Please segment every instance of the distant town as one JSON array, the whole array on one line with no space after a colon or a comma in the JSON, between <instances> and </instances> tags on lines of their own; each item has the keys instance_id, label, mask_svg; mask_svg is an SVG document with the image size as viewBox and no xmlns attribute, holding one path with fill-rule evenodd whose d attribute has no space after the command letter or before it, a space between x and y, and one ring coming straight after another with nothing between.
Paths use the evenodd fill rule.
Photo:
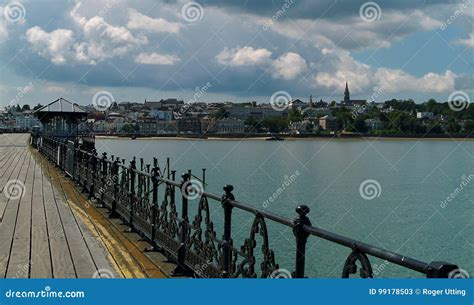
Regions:
<instances>
[{"instance_id":1,"label":"distant town","mask_svg":"<svg viewBox=\"0 0 474 305\"><path fill-rule=\"evenodd\" d=\"M172 98L155 101L146 100L142 102L119 102L111 101L110 105L100 106L94 105L80 106L87 114L87 121L80 123L80 131L103 135L171 136L175 135L210 136L247 136L267 134L306 136L343 135L380 135L395 136L426 135L471 135L474 131L474 108L467 105L462 109L455 109L447 102L440 103L432 99L420 104L412 100L390 100L379 103L372 101L351 99L347 82L341 102L316 100L311 96L305 102L299 99L291 100L285 105L275 105L271 103L258 103L254 101L246 103L236 103L226 102L220 103L186 102ZM27 132L35 128L42 129L41 123L33 113L45 105L37 104L36 106L24 105L9 106L0 111L0 132Z\"/></svg>"}]
</instances>

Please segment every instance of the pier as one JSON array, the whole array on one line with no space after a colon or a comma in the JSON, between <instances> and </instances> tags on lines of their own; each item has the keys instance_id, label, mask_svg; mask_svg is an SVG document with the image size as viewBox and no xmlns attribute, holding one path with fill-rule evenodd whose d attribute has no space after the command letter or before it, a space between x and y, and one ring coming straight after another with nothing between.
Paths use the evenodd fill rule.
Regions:
<instances>
[{"instance_id":1,"label":"pier","mask_svg":"<svg viewBox=\"0 0 474 305\"><path fill-rule=\"evenodd\" d=\"M92 209L89 204L51 163L29 145L30 134L0 134L0 278L101 278L124 277L130 278L165 277L164 273L148 258L140 254L136 245L125 236L119 224L115 225L107 221L107 225L104 225L106 219Z\"/></svg>"},{"instance_id":2,"label":"pier","mask_svg":"<svg viewBox=\"0 0 474 305\"><path fill-rule=\"evenodd\" d=\"M227 278L285 277L306 278L306 264L319 264L306 257L306 246L320 238L349 249L340 277L346 278L354 276L371 279L375 275L370 260L374 257L407 269L413 270L428 278L454 278L460 267L452 263L441 261L425 262L313 226L310 219L310 208L304 205L295 207L295 217L290 219L236 200L233 185L224 185L222 195L211 194L198 186L205 181L205 170L202 179L196 180L189 171L178 178L175 171L170 169L169 160L162 167L156 157L151 164L145 164L143 160L134 158L128 161L117 156L109 156L105 153L99 155L88 141L74 141L34 134L31 140L33 146L63 173L72 184L98 208L106 211L111 220L118 219L128 227L128 231L137 234L150 245L144 253L160 253L176 265L170 274L176 276ZM267 225L270 221L279 224L294 235L294 263L290 266L281 266L270 244ZM253 224L248 228L240 228L248 231L248 236L241 245L235 243L232 229L235 210L253 217ZM223 213L223 226L221 230L217 230L211 215L216 211Z\"/></svg>"}]
</instances>

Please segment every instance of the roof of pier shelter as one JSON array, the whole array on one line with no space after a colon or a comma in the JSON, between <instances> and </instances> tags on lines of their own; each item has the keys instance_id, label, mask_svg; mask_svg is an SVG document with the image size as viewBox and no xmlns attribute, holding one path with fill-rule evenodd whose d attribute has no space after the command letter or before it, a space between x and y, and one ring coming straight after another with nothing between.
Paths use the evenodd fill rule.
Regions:
<instances>
[{"instance_id":1,"label":"roof of pier shelter","mask_svg":"<svg viewBox=\"0 0 474 305\"><path fill-rule=\"evenodd\" d=\"M80 107L77 103L73 103L61 97L61 98L58 99L36 110L35 113L44 113L48 112L61 113L68 113L87 114L85 110Z\"/></svg>"}]
</instances>

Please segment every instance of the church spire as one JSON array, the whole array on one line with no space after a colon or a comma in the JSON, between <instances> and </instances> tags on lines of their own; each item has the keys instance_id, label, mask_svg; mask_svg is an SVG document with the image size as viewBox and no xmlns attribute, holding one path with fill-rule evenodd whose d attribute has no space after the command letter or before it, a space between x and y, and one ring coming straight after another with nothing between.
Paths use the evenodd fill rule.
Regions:
<instances>
[{"instance_id":1,"label":"church spire","mask_svg":"<svg viewBox=\"0 0 474 305\"><path fill-rule=\"evenodd\" d=\"M350 101L350 93L348 87L348 82L346 81L345 89L344 94L344 103L349 103Z\"/></svg>"}]
</instances>

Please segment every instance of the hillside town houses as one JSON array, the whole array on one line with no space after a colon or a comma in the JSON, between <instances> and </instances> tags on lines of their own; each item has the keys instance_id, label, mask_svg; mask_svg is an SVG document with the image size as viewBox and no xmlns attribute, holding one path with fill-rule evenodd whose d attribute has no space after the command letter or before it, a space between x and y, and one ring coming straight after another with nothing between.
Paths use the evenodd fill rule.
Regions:
<instances>
[{"instance_id":1,"label":"hillside town houses","mask_svg":"<svg viewBox=\"0 0 474 305\"><path fill-rule=\"evenodd\" d=\"M267 133L294 134L298 135L343 132L379 132L384 131L405 132L404 125L412 125L414 132L423 132L423 130L453 130L459 133L472 125L471 121L452 117L444 113L429 111L427 104L431 103L431 107L448 107L444 104L430 102L416 105L413 101L402 101L394 100L378 103L372 101L351 99L348 84L346 83L343 100L337 102L314 101L311 95L307 101L292 99L286 107L276 107L269 103L259 103L255 101L243 103L233 103L229 102L217 103L193 102L189 103L173 98L141 102L113 102L105 109L96 109L93 105L81 106L88 114L87 119L80 125L82 130L98 134L123 134L168 135L182 134L203 135L213 134L220 135L237 135ZM33 112L39 105L32 109L27 105L22 108L18 105L8 107L4 110L0 110L0 131L31 131L34 127L41 128L41 124ZM394 125L395 120L400 126Z\"/></svg>"}]
</instances>

